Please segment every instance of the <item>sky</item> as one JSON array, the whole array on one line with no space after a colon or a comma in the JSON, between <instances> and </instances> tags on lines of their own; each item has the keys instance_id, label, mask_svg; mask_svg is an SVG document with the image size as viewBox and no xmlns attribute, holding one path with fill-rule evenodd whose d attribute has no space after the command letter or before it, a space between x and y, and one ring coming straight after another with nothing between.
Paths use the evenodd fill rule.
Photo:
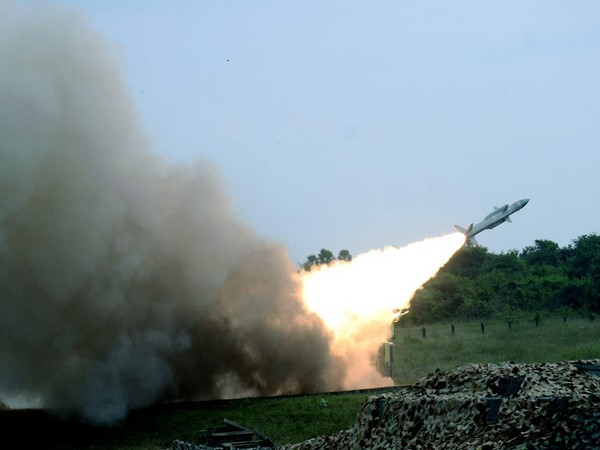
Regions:
<instances>
[{"instance_id":1,"label":"sky","mask_svg":"<svg viewBox=\"0 0 600 450\"><path fill-rule=\"evenodd\" d=\"M402 245L454 231L453 226L481 221L494 207L529 197L529 205L511 217L514 222L480 234L477 241L494 253L522 249L538 239L549 239L564 247L581 235L600 232L596 195L600 190L600 8L598 1L396 1L311 0L293 1L113 1L54 0L49 3L78 9L105 38L121 61L122 72L152 149L171 164L192 164L199 159L212 162L220 173L233 210L263 239L284 243L295 263L325 247L336 253L347 248L353 255L388 245Z\"/></svg>"}]
</instances>

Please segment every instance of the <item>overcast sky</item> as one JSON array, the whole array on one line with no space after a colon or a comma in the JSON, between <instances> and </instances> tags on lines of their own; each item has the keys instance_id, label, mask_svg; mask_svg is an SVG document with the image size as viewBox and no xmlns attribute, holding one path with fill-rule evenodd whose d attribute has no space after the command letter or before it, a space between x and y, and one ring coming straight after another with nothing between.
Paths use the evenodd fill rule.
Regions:
<instances>
[{"instance_id":1,"label":"overcast sky","mask_svg":"<svg viewBox=\"0 0 600 450\"><path fill-rule=\"evenodd\" d=\"M480 220L496 206L530 197L530 203L512 217L513 222L478 235L478 241L495 253L522 248L544 238L566 245L580 235L599 232L600 138L600 1L387 1L313 0L291 1L100 1L54 0L81 10L121 56L123 74L154 150L172 162L189 164L198 159L210 160L219 168L234 209L262 238L285 243L296 263L325 246L335 252L345 247L353 254L388 245L400 245L453 231L453 224L467 225Z\"/></svg>"}]
</instances>

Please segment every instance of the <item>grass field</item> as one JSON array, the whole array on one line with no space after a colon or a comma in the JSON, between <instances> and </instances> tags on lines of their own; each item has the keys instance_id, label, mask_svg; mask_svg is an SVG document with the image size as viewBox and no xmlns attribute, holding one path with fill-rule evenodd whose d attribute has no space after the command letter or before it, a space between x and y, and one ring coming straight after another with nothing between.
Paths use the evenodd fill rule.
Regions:
<instances>
[{"instance_id":1,"label":"grass field","mask_svg":"<svg viewBox=\"0 0 600 450\"><path fill-rule=\"evenodd\" d=\"M3 436L2 448L87 449L103 450L110 449L167 449L175 439L196 442L200 429L221 426L225 417L262 432L279 444L299 442L318 435L329 434L352 426L367 394L346 395L322 395L285 398L249 399L209 402L193 404L159 406L132 413L125 423L109 429L95 429L72 421L62 421L42 411L0 411L0 432ZM565 324L562 317L543 317L537 328L531 316L512 319L511 329L504 320L485 320L482 334L480 321L455 322L455 333L451 334L451 323L426 325L426 338L422 334L422 327L397 328L394 339L393 376L397 384L412 383L438 368L449 369L468 363L529 362L550 362L565 360L600 358L600 319L569 318ZM3 444L14 440L21 445L7 446Z\"/></svg>"},{"instance_id":2,"label":"grass field","mask_svg":"<svg viewBox=\"0 0 600 450\"><path fill-rule=\"evenodd\" d=\"M507 321L498 319L480 321L454 322L455 334L452 334L451 323L425 325L426 338L423 338L423 327L397 327L394 339L394 348L392 374L396 384L407 384L412 383L432 372L437 368L445 370L469 363L530 362L554 362L563 360L592 359L600 358L600 319L591 320L587 317L568 317L566 323L561 316L541 316L540 325L536 327L533 315L513 318L509 329ZM482 321L484 325L484 334L481 330Z\"/></svg>"},{"instance_id":3,"label":"grass field","mask_svg":"<svg viewBox=\"0 0 600 450\"><path fill-rule=\"evenodd\" d=\"M112 428L98 429L80 424L75 420L63 421L46 412L37 410L0 411L0 449L30 449L34 448L71 450L80 449L92 449L96 450L115 449L129 450L138 449L156 450L169 448L174 439L196 442L201 429L222 426L224 418L233 420L245 426L259 430L278 444L299 442L318 435L327 434L347 428L353 424L360 408L367 394L336 395L335 394L285 398L247 399L206 402L191 404L157 406L146 410L132 412L126 422Z\"/></svg>"}]
</instances>

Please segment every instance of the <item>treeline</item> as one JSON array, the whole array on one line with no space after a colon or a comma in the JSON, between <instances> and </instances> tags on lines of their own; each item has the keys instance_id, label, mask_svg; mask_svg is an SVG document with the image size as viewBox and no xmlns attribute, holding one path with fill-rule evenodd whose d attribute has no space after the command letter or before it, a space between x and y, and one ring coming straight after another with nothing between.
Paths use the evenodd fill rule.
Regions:
<instances>
[{"instance_id":1,"label":"treeline","mask_svg":"<svg viewBox=\"0 0 600 450\"><path fill-rule=\"evenodd\" d=\"M335 260L333 252L327 249L322 248L318 255L312 254L307 257L305 262L299 266L306 271L310 271L313 266L326 265L330 264ZM337 260L344 261L351 261L352 257L349 251L345 249L339 251L338 255Z\"/></svg>"},{"instance_id":2,"label":"treeline","mask_svg":"<svg viewBox=\"0 0 600 450\"><path fill-rule=\"evenodd\" d=\"M498 254L491 253L484 247L465 247L457 252L439 272L414 294L408 313L401 319L415 325L443 320L481 318L498 315L509 316L516 313L548 311L569 314L573 312L590 313L600 313L600 236L593 234L581 236L564 248L549 240L536 240L534 245L526 247L520 252L514 251Z\"/></svg>"}]
</instances>

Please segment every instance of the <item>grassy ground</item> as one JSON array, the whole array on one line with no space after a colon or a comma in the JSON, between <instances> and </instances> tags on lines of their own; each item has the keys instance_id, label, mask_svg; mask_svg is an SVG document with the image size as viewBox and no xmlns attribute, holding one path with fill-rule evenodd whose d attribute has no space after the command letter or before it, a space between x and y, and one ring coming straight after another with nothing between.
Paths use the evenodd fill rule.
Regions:
<instances>
[{"instance_id":1,"label":"grassy ground","mask_svg":"<svg viewBox=\"0 0 600 450\"><path fill-rule=\"evenodd\" d=\"M0 432L3 436L1 448L88 449L100 450L115 449L167 449L174 439L196 442L200 429L221 426L225 417L248 427L258 429L279 444L299 442L318 435L329 434L352 426L367 394L325 395L287 398L249 399L181 405L160 406L132 413L125 423L109 429L96 429L82 425L75 421L62 421L42 411L0 411ZM600 358L600 317L593 321L588 318L569 318L565 324L562 317L543 317L537 328L532 317L513 318L510 330L505 320L484 320L485 333L481 332L481 321L455 322L455 334L451 333L451 323L426 325L426 338L422 337L422 327L397 328L394 340L393 375L397 384L412 383L439 368L444 370L468 363L529 362L550 362L564 360ZM7 446L3 444L12 441L21 442L20 446Z\"/></svg>"},{"instance_id":2,"label":"grassy ground","mask_svg":"<svg viewBox=\"0 0 600 450\"><path fill-rule=\"evenodd\" d=\"M451 330L451 323L438 324L425 326L427 337L423 338L422 327L396 328L392 376L398 385L412 383L432 372L437 368L445 370L469 363L498 363L507 361L522 362L554 362L562 360L589 359L600 358L600 319L591 320L583 317L569 317L565 323L563 317L543 316L537 328L532 317L522 316L512 319L510 329L506 320L492 320L461 322L455 322L455 335ZM484 322L484 334L481 330L481 322Z\"/></svg>"},{"instance_id":3,"label":"grassy ground","mask_svg":"<svg viewBox=\"0 0 600 450\"><path fill-rule=\"evenodd\" d=\"M233 420L245 426L259 430L278 444L299 442L318 435L328 434L350 427L355 421L358 412L366 397L366 393L346 395L324 395L287 398L249 399L156 407L141 411L133 412L124 424L108 429L98 429L83 425L74 420L64 421L42 411L0 411L0 430L3 449L36 448L73 450L78 449L92 449L96 450L115 449L127 450L140 449L156 450L169 448L174 439L196 442L201 429L222 426L224 418ZM12 445L3 446L7 442L16 442Z\"/></svg>"}]
</instances>

